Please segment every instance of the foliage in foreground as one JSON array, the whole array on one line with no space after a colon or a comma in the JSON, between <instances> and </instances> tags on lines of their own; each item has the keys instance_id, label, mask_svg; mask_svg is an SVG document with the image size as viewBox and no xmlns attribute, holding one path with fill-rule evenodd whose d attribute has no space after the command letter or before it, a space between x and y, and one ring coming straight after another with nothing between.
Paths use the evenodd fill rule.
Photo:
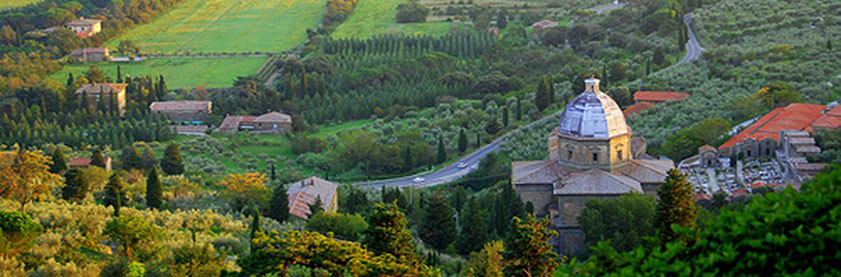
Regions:
<instances>
[{"instance_id":1,"label":"foliage in foreground","mask_svg":"<svg viewBox=\"0 0 841 277\"><path fill-rule=\"evenodd\" d=\"M727 276L755 274L763 276L800 274L806 276L819 274L838 275L841 271L836 266L841 260L837 250L841 245L841 194L841 168L836 166L834 171L820 174L802 187L800 193L789 187L778 194L772 192L756 198L742 209L734 210L723 209L717 218L707 222L703 230L676 227L677 233L695 238L685 242L671 242L648 251L640 247L631 252L619 253L605 243L601 243L592 249L597 253L584 263L573 262L560 270L561 276L694 275L706 274Z\"/></svg>"}]
</instances>

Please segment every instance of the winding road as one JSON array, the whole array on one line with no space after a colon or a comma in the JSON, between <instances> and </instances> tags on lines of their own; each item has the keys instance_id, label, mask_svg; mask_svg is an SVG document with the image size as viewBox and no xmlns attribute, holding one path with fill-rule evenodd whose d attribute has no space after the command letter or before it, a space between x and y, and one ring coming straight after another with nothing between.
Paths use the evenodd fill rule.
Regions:
<instances>
[{"instance_id":1,"label":"winding road","mask_svg":"<svg viewBox=\"0 0 841 277\"><path fill-rule=\"evenodd\" d=\"M500 145L510 133L509 132L487 145L470 154L458 161L435 172L385 180L358 182L353 184L357 186L369 188L379 188L383 186L392 187L404 187L413 186L416 188L430 187L451 182L456 180L470 173L478 168L479 161L489 153L499 151ZM704 49L699 44L691 27L692 20L690 12L684 16L684 22L687 26L689 34L689 40L686 45L686 54L684 58L673 66L679 65L699 58ZM555 118L564 110L562 110L521 127L520 128L530 129L534 124ZM593 9L595 12L600 12L594 9L599 9L604 12L603 8L610 10L623 7L625 4L614 4L607 6ZM463 164L467 167L459 168L458 164Z\"/></svg>"}]
</instances>

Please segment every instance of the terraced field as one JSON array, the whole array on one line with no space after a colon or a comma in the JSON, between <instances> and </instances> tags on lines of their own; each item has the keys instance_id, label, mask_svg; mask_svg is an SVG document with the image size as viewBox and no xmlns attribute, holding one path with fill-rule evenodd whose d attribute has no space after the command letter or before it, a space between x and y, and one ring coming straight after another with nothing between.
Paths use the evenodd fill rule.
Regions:
<instances>
[{"instance_id":1,"label":"terraced field","mask_svg":"<svg viewBox=\"0 0 841 277\"><path fill-rule=\"evenodd\" d=\"M265 62L267 58L230 58L186 59L155 59L133 64L101 63L93 63L68 66L50 77L63 82L71 72L76 76L82 76L88 69L90 65L95 64L109 77L116 78L117 65L120 65L122 73L132 76L154 76L163 75L170 89L182 88L189 89L199 85L206 87L230 87L237 76L252 75Z\"/></svg>"},{"instance_id":2,"label":"terraced field","mask_svg":"<svg viewBox=\"0 0 841 277\"><path fill-rule=\"evenodd\" d=\"M148 24L136 27L125 34L106 43L107 48L115 49L119 42L126 39L134 41L144 52L154 54L240 52L279 52L290 48L306 40L306 29L316 27L326 11L325 0L187 0L166 14Z\"/></svg>"},{"instance_id":3,"label":"terraced field","mask_svg":"<svg viewBox=\"0 0 841 277\"><path fill-rule=\"evenodd\" d=\"M403 3L407 3L409 0L360 0L352 13L344 23L342 24L333 32L332 37L337 38L367 38L378 34L401 33L412 35L441 35L447 33L451 25L458 23L446 22L435 22L400 24L396 23L397 6Z\"/></svg>"}]
</instances>

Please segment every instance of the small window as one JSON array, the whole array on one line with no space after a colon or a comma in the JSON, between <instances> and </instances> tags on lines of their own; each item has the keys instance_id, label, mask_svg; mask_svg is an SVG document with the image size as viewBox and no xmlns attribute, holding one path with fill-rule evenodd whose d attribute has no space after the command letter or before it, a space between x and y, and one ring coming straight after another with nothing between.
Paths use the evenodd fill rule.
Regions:
<instances>
[{"instance_id":1,"label":"small window","mask_svg":"<svg viewBox=\"0 0 841 277\"><path fill-rule=\"evenodd\" d=\"M598 153L594 153L592 154L593 160L594 162L598 162Z\"/></svg>"},{"instance_id":2,"label":"small window","mask_svg":"<svg viewBox=\"0 0 841 277\"><path fill-rule=\"evenodd\" d=\"M573 151L569 150L568 151L568 160L572 160L573 158Z\"/></svg>"},{"instance_id":3,"label":"small window","mask_svg":"<svg viewBox=\"0 0 841 277\"><path fill-rule=\"evenodd\" d=\"M618 160L622 160L623 158L622 154L622 150L618 150L617 152L617 156Z\"/></svg>"}]
</instances>

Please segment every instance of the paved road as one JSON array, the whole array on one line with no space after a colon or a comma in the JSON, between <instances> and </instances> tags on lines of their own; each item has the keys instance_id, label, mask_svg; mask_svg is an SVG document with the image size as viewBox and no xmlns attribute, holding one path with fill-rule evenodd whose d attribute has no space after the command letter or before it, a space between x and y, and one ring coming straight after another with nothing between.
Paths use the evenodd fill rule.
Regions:
<instances>
[{"instance_id":1,"label":"paved road","mask_svg":"<svg viewBox=\"0 0 841 277\"><path fill-rule=\"evenodd\" d=\"M689 40L686 44L686 54L684 58L674 65L676 66L699 58L701 54L705 49L700 46L693 31L691 26L692 20L692 13L689 13L684 16L684 22L687 27L689 35Z\"/></svg>"},{"instance_id":2,"label":"paved road","mask_svg":"<svg viewBox=\"0 0 841 277\"><path fill-rule=\"evenodd\" d=\"M485 157L488 153L500 151L500 145L510 133L510 131L498 139L456 162L435 172L386 180L354 183L358 186L372 188L379 188L383 186L394 187L406 187L414 185L417 188L430 187L451 182L460 178L477 169L480 160ZM528 124L520 127L520 129L528 129L538 123L557 118L557 117L563 110ZM457 168L460 163L466 164L466 168ZM417 177L423 178L423 181L417 182L413 181Z\"/></svg>"},{"instance_id":3,"label":"paved road","mask_svg":"<svg viewBox=\"0 0 841 277\"><path fill-rule=\"evenodd\" d=\"M611 11L617 9L622 8L626 5L623 3L618 3L618 1L612 4L608 5L591 8L589 10L599 14Z\"/></svg>"}]
</instances>

